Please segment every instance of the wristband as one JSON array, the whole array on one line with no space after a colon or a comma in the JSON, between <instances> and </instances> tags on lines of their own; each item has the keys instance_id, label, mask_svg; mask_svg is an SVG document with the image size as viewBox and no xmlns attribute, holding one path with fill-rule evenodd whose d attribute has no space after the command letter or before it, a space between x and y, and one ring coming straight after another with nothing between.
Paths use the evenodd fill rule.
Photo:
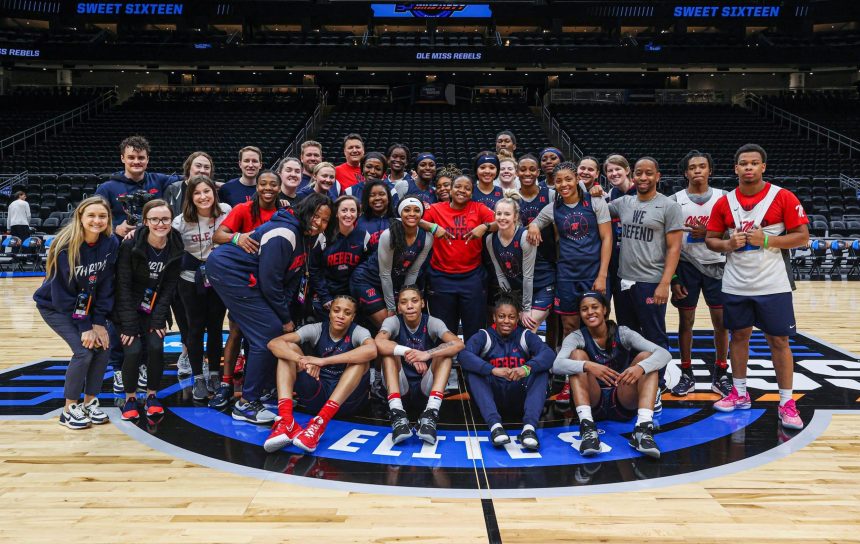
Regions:
<instances>
[{"instance_id":1,"label":"wristband","mask_svg":"<svg viewBox=\"0 0 860 544\"><path fill-rule=\"evenodd\" d=\"M396 345L393 351L393 355L403 357L411 348L404 346L400 345Z\"/></svg>"},{"instance_id":2,"label":"wristband","mask_svg":"<svg viewBox=\"0 0 860 544\"><path fill-rule=\"evenodd\" d=\"M430 229L431 235L435 235L439 227L439 225L435 223L432 223Z\"/></svg>"},{"instance_id":3,"label":"wristband","mask_svg":"<svg viewBox=\"0 0 860 544\"><path fill-rule=\"evenodd\" d=\"M768 249L768 244L769 238L767 234L764 234L764 240L763 247L764 249Z\"/></svg>"},{"instance_id":4,"label":"wristband","mask_svg":"<svg viewBox=\"0 0 860 544\"><path fill-rule=\"evenodd\" d=\"M234 245L238 245L238 240L240 236L240 232L239 234L238 232L234 234L231 240L231 243Z\"/></svg>"},{"instance_id":5,"label":"wristband","mask_svg":"<svg viewBox=\"0 0 860 544\"><path fill-rule=\"evenodd\" d=\"M531 369L529 365L523 365L522 367L525 371L525 377L528 378L531 372Z\"/></svg>"}]
</instances>

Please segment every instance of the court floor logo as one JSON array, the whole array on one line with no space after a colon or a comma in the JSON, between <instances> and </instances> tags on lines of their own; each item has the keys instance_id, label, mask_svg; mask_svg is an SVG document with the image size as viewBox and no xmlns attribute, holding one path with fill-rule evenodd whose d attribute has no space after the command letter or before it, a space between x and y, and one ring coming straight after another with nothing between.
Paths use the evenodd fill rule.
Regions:
<instances>
[{"instance_id":1,"label":"court floor logo","mask_svg":"<svg viewBox=\"0 0 860 544\"><path fill-rule=\"evenodd\" d=\"M795 395L807 428L795 434L780 427L776 413L778 395L773 367L764 337L757 333L751 342L748 381L754 408L727 414L715 412L709 405L719 397L710 392L711 335L703 330L694 335L696 391L683 399L664 394L664 411L654 418L659 431L655 437L664 455L659 462L642 456L627 444L633 422L599 422L603 452L587 459L578 454L579 437L577 420L571 409L547 400L538 434L542 447L536 452L523 449L515 438L518 428L508 427L514 441L502 448L491 447L489 434L464 390L449 392L441 410L438 442L429 446L415 437L397 445L392 444L385 404L374 400L357 417L331 421L315 454L308 455L291 446L269 455L261 447L270 429L232 420L232 416L192 402L189 379L180 379L171 364L157 391L167 409L167 417L156 426L141 422L140 427L120 421L118 409L109 410L113 421L130 436L152 447L201 464L265 479L281 479L305 485L401 494L459 497L481 496L491 490L494 497L528 497L616 491L694 481L752 467L799 449L821 433L835 410L860 410L860 363L856 356L807 335L799 335L790 343L796 359ZM55 417L62 403L65 360L35 362L0 374L0 418ZM105 374L102 407L121 401L111 392L112 372ZM169 337L164 341L168 358L176 358L178 338ZM676 381L679 371L673 362L667 373L669 383ZM297 413L298 423L305 424L311 415ZM415 405L411 411L413 422L423 407Z\"/></svg>"}]
</instances>

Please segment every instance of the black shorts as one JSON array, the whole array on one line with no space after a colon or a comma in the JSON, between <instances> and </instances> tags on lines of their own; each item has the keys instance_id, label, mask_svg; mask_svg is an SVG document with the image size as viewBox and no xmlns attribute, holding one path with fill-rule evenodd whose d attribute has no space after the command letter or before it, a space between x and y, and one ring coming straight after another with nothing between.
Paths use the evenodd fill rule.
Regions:
<instances>
[{"instance_id":1,"label":"black shorts","mask_svg":"<svg viewBox=\"0 0 860 544\"><path fill-rule=\"evenodd\" d=\"M637 411L626 408L621 405L617 397L617 387L610 387L608 388L601 388L601 396L598 406L593 411L593 416L595 421L600 421L607 420L624 422L628 421L637 415Z\"/></svg>"}]
</instances>

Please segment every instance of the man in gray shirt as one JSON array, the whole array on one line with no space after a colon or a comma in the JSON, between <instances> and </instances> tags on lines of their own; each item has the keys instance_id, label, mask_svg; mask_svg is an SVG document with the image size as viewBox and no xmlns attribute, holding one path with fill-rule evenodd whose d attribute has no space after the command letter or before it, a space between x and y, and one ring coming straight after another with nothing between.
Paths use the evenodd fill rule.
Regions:
<instances>
[{"instance_id":1,"label":"man in gray shirt","mask_svg":"<svg viewBox=\"0 0 860 544\"><path fill-rule=\"evenodd\" d=\"M621 219L621 242L619 275L621 279L621 291L618 295L616 312L619 323L637 332L650 341L668 350L669 346L665 323L666 305L670 295L670 285L679 260L684 225L680 205L656 191L660 177L659 164L652 157L642 157L635 163L634 178L637 194L624 196L609 203L611 216ZM661 371L661 388L665 385Z\"/></svg>"}]
</instances>

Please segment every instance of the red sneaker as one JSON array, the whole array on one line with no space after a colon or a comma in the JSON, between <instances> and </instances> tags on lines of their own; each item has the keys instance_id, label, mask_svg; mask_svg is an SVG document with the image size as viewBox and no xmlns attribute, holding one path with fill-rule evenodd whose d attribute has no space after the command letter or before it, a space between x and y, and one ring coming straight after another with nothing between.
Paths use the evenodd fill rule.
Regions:
<instances>
[{"instance_id":1,"label":"red sneaker","mask_svg":"<svg viewBox=\"0 0 860 544\"><path fill-rule=\"evenodd\" d=\"M566 382L562 390L557 394L555 398L555 402L560 405L569 405L570 403L571 395L569 382Z\"/></svg>"},{"instance_id":2,"label":"red sneaker","mask_svg":"<svg viewBox=\"0 0 860 544\"><path fill-rule=\"evenodd\" d=\"M318 446L321 437L325 430L327 422L319 416L315 416L308 424L307 428L293 439L293 445L309 453L313 453Z\"/></svg>"},{"instance_id":3,"label":"red sneaker","mask_svg":"<svg viewBox=\"0 0 860 544\"><path fill-rule=\"evenodd\" d=\"M263 444L264 450L270 453L277 451L292 443L293 439L304 430L293 420L288 423L286 419L280 417L276 419L269 436Z\"/></svg>"}]
</instances>

